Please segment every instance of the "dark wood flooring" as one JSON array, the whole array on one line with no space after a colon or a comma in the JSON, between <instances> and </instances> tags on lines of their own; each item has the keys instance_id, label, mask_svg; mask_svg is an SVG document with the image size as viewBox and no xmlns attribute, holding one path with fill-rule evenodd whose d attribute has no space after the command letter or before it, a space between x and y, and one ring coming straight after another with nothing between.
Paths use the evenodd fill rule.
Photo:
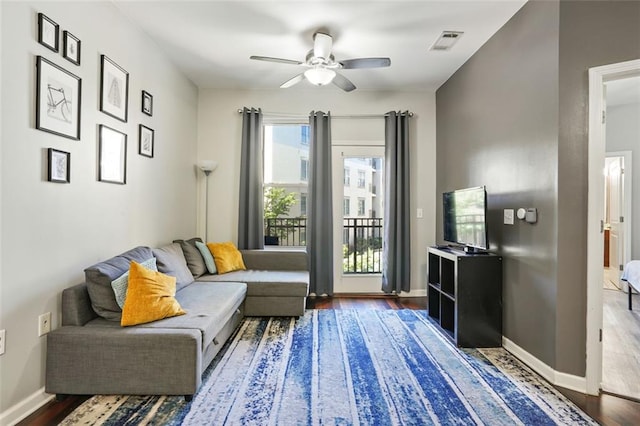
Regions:
<instances>
[{"instance_id":1,"label":"dark wood flooring","mask_svg":"<svg viewBox=\"0 0 640 426\"><path fill-rule=\"evenodd\" d=\"M558 387L558 390L599 423L606 426L640 425L640 403L611 395L605 394L595 397ZM427 305L426 297L410 298L402 298L387 296L350 295L337 295L332 298L309 298L306 306L310 309L426 309ZM20 426L43 426L56 425L77 407L90 397L87 396L71 396L61 401L52 401L34 413L18 424Z\"/></svg>"}]
</instances>

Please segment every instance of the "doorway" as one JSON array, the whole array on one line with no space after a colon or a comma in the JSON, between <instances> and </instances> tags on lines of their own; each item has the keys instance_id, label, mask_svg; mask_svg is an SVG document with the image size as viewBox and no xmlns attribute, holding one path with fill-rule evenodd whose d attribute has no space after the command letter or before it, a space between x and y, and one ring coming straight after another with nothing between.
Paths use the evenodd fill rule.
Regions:
<instances>
[{"instance_id":1,"label":"doorway","mask_svg":"<svg viewBox=\"0 0 640 426\"><path fill-rule=\"evenodd\" d=\"M382 268L384 260L382 253L384 206L384 146L341 145L334 146L332 151L334 230L334 292L339 293L382 294Z\"/></svg>"},{"instance_id":2,"label":"doorway","mask_svg":"<svg viewBox=\"0 0 640 426\"><path fill-rule=\"evenodd\" d=\"M588 160L589 172L588 227L587 272L587 347L586 390L589 394L598 395L601 389L607 388L603 384L603 343L611 333L603 329L605 324L603 318L604 291L603 287L604 277L603 261L604 253L604 228L605 218L603 206L605 206L605 180L602 173L605 166L606 139L606 118L607 108L605 83L640 76L640 59L621 63L597 67L589 69L589 143ZM625 233L627 242L631 240L630 233ZM634 374L627 370L626 375Z\"/></svg>"},{"instance_id":3,"label":"doorway","mask_svg":"<svg viewBox=\"0 0 640 426\"><path fill-rule=\"evenodd\" d=\"M605 180L604 187L605 191L604 196L605 203L604 212L604 289L627 291L627 284L619 279L624 266L630 259L630 235L629 230L631 222L631 209L632 201L631 196L632 154L631 150L623 152L607 152L605 160L604 176Z\"/></svg>"}]
</instances>

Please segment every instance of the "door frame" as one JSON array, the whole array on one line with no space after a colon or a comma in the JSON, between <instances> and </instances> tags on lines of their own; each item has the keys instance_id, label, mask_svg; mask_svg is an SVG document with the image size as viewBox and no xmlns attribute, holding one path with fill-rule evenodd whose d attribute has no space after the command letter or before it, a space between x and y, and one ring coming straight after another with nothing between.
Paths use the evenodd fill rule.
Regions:
<instances>
[{"instance_id":1,"label":"door frame","mask_svg":"<svg viewBox=\"0 0 640 426\"><path fill-rule=\"evenodd\" d=\"M602 377L602 349L601 332L603 324L603 274L602 261L604 249L603 232L601 225L603 220L604 190L603 168L606 149L603 118L605 102L605 82L626 78L640 74L640 60L633 60L619 63L589 68L589 121L588 144L588 209L587 232L587 297L586 380L586 393L597 396L600 392Z\"/></svg>"}]
</instances>

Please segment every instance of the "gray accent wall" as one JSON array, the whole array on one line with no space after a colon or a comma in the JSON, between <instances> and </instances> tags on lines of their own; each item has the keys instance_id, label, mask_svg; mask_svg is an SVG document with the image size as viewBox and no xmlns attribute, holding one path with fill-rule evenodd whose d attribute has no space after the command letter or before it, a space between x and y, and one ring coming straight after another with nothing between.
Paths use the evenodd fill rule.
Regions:
<instances>
[{"instance_id":1,"label":"gray accent wall","mask_svg":"<svg viewBox=\"0 0 640 426\"><path fill-rule=\"evenodd\" d=\"M436 92L437 127L437 168L436 197L446 190L486 184L489 203L489 237L492 250L504 255L503 332L505 337L555 370L584 377L586 366L586 259L588 116L588 67L640 58L640 2L622 2L530 1ZM516 220L514 225L502 225L503 208L537 207L539 222L532 225ZM438 206L436 237L442 238L442 210Z\"/></svg>"},{"instance_id":2,"label":"gray accent wall","mask_svg":"<svg viewBox=\"0 0 640 426\"><path fill-rule=\"evenodd\" d=\"M488 193L488 231L491 250L504 255L503 334L550 366L554 364L554 330L556 322L556 272L558 97L558 31L559 11L558 2L536 2L527 4L459 70L436 92L437 136L437 196L446 191L465 187L485 185ZM534 207L538 208L539 222L533 226L517 220L514 225L502 225L503 208ZM442 206L439 202L436 237L442 238Z\"/></svg>"},{"instance_id":3,"label":"gray accent wall","mask_svg":"<svg viewBox=\"0 0 640 426\"><path fill-rule=\"evenodd\" d=\"M588 69L592 67L621 62L640 58L640 2L612 1L560 1L560 72L559 76L560 124L558 156L559 207L558 234L558 298L556 334L556 370L583 376L586 368L586 332L587 280L586 276L587 262L588 142Z\"/></svg>"}]
</instances>

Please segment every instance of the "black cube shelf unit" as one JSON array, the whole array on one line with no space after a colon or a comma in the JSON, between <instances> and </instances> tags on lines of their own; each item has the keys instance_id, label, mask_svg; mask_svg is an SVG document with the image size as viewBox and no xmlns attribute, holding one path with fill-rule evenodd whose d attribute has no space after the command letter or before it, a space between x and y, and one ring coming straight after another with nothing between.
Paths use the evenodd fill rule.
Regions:
<instances>
[{"instance_id":1,"label":"black cube shelf unit","mask_svg":"<svg viewBox=\"0 0 640 426\"><path fill-rule=\"evenodd\" d=\"M458 347L500 347L502 343L502 257L491 253L481 254L468 254L459 249L428 247L428 314L454 342Z\"/></svg>"}]
</instances>

